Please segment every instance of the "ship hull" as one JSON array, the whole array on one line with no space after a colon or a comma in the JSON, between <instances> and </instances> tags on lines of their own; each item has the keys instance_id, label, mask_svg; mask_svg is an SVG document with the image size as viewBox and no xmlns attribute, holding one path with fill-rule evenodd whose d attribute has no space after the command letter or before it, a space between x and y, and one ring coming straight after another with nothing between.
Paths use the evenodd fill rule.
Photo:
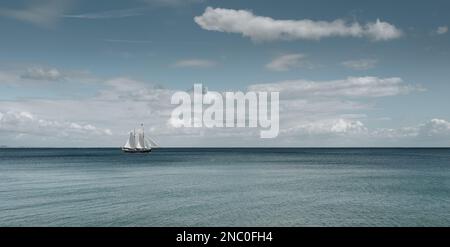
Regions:
<instances>
[{"instance_id":1,"label":"ship hull","mask_svg":"<svg viewBox=\"0 0 450 247\"><path fill-rule=\"evenodd\" d=\"M122 151L126 153L147 153L151 152L151 149L130 149L122 148Z\"/></svg>"}]
</instances>

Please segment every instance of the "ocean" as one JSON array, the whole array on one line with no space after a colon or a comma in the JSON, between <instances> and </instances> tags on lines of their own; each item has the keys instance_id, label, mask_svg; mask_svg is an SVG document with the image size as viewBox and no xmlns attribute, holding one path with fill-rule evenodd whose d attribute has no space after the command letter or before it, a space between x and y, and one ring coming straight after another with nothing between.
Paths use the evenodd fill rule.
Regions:
<instances>
[{"instance_id":1,"label":"ocean","mask_svg":"<svg viewBox=\"0 0 450 247\"><path fill-rule=\"evenodd\" d=\"M123 154L120 149L12 149L0 149L0 226L450 226L450 149L388 148L218 148L159 148L148 154Z\"/></svg>"}]
</instances>

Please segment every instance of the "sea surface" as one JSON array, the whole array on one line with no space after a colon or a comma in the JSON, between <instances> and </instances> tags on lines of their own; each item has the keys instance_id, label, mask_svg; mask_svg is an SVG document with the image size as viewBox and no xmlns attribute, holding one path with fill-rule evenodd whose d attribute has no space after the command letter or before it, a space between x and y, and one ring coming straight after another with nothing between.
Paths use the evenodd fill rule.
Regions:
<instances>
[{"instance_id":1,"label":"sea surface","mask_svg":"<svg viewBox=\"0 0 450 247\"><path fill-rule=\"evenodd\" d=\"M0 226L450 226L450 149L395 149L287 148L267 149L263 148L225 149L202 148L182 149L160 148L149 154L124 154L118 149L0 149Z\"/></svg>"}]
</instances>

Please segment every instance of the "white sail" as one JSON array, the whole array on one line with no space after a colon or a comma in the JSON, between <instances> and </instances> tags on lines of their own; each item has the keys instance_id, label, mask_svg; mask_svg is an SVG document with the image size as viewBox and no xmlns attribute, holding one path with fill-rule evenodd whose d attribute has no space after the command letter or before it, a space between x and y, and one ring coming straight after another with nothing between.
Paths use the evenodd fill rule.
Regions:
<instances>
[{"instance_id":1,"label":"white sail","mask_svg":"<svg viewBox=\"0 0 450 247\"><path fill-rule=\"evenodd\" d=\"M134 149L136 147L135 142L135 136L134 132L130 132L130 134L129 138L126 143L124 147L130 149Z\"/></svg>"},{"instance_id":2,"label":"white sail","mask_svg":"<svg viewBox=\"0 0 450 247\"><path fill-rule=\"evenodd\" d=\"M136 148L139 149L145 149L146 147L145 143L144 134L145 133L141 132L138 135L138 139L136 141Z\"/></svg>"}]
</instances>

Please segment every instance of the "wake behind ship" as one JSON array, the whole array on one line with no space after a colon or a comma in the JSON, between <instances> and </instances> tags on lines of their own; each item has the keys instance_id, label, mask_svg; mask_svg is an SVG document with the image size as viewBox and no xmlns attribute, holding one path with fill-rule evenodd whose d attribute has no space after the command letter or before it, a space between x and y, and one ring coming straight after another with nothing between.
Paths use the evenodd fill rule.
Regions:
<instances>
[{"instance_id":1,"label":"wake behind ship","mask_svg":"<svg viewBox=\"0 0 450 247\"><path fill-rule=\"evenodd\" d=\"M158 146L151 138L145 136L145 133L144 128L142 123L140 128L136 134L136 130L130 131L128 140L127 140L126 144L122 147L122 151L126 152L127 153L147 153L151 152L152 148L154 148Z\"/></svg>"}]
</instances>

